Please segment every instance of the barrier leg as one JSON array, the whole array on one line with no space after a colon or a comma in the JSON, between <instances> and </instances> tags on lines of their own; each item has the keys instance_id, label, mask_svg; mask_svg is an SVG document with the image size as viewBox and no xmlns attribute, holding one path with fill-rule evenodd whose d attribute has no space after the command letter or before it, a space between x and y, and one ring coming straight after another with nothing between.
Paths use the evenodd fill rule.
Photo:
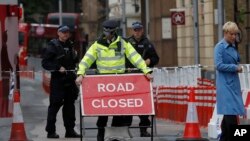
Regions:
<instances>
[{"instance_id":1,"label":"barrier leg","mask_svg":"<svg viewBox=\"0 0 250 141\"><path fill-rule=\"evenodd\" d=\"M154 134L153 136L154 131L154 127L155 123L154 120L154 116L152 114L151 119L151 123L152 121L151 128L151 141L153 141L153 138Z\"/></svg>"},{"instance_id":2,"label":"barrier leg","mask_svg":"<svg viewBox=\"0 0 250 141\"><path fill-rule=\"evenodd\" d=\"M153 132L154 130L154 135L157 135L157 130L156 126L157 126L156 120L156 116L154 116L152 122L153 120L152 125L154 126L153 130L154 128Z\"/></svg>"}]
</instances>

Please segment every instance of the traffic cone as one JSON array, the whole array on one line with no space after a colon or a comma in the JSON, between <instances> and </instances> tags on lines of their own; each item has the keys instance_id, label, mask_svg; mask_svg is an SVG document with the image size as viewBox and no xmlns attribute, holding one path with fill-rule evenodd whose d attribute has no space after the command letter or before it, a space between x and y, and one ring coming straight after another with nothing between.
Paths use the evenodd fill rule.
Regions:
<instances>
[{"instance_id":1,"label":"traffic cone","mask_svg":"<svg viewBox=\"0 0 250 141\"><path fill-rule=\"evenodd\" d=\"M11 131L11 135L9 141L28 141L26 135L24 125L22 113L20 105L20 94L19 90L15 90L14 95L14 102L13 117L13 121Z\"/></svg>"},{"instance_id":2,"label":"traffic cone","mask_svg":"<svg viewBox=\"0 0 250 141\"><path fill-rule=\"evenodd\" d=\"M188 109L187 114L185 127L184 134L183 138L177 138L176 141L208 141L210 140L201 137L201 133L200 132L198 118L197 114L197 110L195 102L195 99L194 88L189 88L189 94Z\"/></svg>"}]
</instances>

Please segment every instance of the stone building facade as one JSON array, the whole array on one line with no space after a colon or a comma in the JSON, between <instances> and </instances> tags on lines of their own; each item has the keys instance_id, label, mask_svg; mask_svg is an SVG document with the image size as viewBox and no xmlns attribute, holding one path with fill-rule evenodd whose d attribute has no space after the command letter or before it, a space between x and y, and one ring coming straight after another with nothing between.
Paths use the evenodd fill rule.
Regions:
<instances>
[{"instance_id":1,"label":"stone building facade","mask_svg":"<svg viewBox=\"0 0 250 141\"><path fill-rule=\"evenodd\" d=\"M125 0L126 6L126 32L128 37L130 34L130 29L132 21L138 20L146 24L145 19L146 10L149 10L148 34L151 41L153 42L160 57L160 61L158 67L193 65L195 64L194 34L194 29L193 0L156 0L158 1L149 0ZM218 27L217 0L198 0L199 44L199 61L201 65L208 66L213 70L213 57L214 47L218 40ZM100 31L100 23L106 18L115 18L121 21L122 0L82 0L83 4L84 28L86 33L88 33L90 42L95 39ZM224 17L225 21L236 21L241 29L242 31L242 41L239 45L239 50L242 59L242 63L249 63L249 53L250 29L249 4L249 0L234 0L228 1L224 0ZM185 13L185 25L178 25L176 26L171 24L171 9L184 9ZM138 11L134 12L136 3L139 7ZM148 2L148 9L146 9L145 4L146 1Z\"/></svg>"},{"instance_id":2,"label":"stone building facade","mask_svg":"<svg viewBox=\"0 0 250 141\"><path fill-rule=\"evenodd\" d=\"M213 50L215 42L214 39L215 32L214 31L214 15L213 0L205 0L201 1L199 0L198 5L198 13L199 11L198 17L199 27L198 25L199 31L199 50L200 56L199 60L200 64L205 65L212 65L213 63ZM179 66L186 65L194 64L195 60L194 56L194 28L193 5L192 0L178 0L176 1L177 9L181 8L185 10L185 17L186 23L185 25L181 25L177 27L177 32L178 64Z\"/></svg>"}]
</instances>

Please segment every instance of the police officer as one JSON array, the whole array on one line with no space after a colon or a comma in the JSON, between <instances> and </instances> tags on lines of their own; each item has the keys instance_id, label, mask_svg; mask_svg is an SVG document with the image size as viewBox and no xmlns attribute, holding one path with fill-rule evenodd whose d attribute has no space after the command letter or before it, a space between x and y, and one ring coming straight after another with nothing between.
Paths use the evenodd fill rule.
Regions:
<instances>
[{"instance_id":1,"label":"police officer","mask_svg":"<svg viewBox=\"0 0 250 141\"><path fill-rule=\"evenodd\" d=\"M138 68L145 74L148 79L152 78L151 73L151 69L147 68L146 64L141 57L132 46L129 42L125 41L122 37L117 35L116 30L118 26L117 21L113 20L107 20L102 23L103 29L103 33L99 39L92 44L81 61L77 73L80 76L76 79L76 83L81 84L82 80L83 79L87 69L96 61L97 70L99 74L110 74L125 73L125 58L128 57L130 62ZM108 118L107 116L99 116L97 122L98 131L97 138L98 141L104 141L104 132L105 134L104 128L107 124ZM112 126L128 126L124 121L124 116L113 116Z\"/></svg>"},{"instance_id":2,"label":"police officer","mask_svg":"<svg viewBox=\"0 0 250 141\"><path fill-rule=\"evenodd\" d=\"M133 34L132 36L128 38L128 41L132 44L135 49L142 57L145 61L148 67L154 67L159 62L159 58L155 49L153 45L144 34L144 32L143 25L139 22L137 21L132 24ZM143 137L148 137L151 135L147 132L147 128L145 126L150 126L151 122L150 124L149 116L145 115L141 115L140 117L139 115L140 121L139 126L144 126L140 128L140 136ZM133 64L132 64L128 61L126 61L126 66L128 69L129 71L129 68L134 68ZM139 72L141 71L133 70L129 72Z\"/></svg>"},{"instance_id":3,"label":"police officer","mask_svg":"<svg viewBox=\"0 0 250 141\"><path fill-rule=\"evenodd\" d=\"M46 138L59 138L59 136L56 132L56 125L55 127L57 113L62 105L63 107L62 109L64 125L66 130L65 137L68 138L76 138L81 136L77 133L76 133L74 129L75 125L75 108L74 103L77 98L79 90L75 83L76 75L74 72L78 59L76 51L74 50L73 43L69 40L70 36L70 30L68 26L63 25L58 28L58 39L53 39L49 42L47 47L43 51L42 67L47 70L51 71L50 92L50 103L48 109L47 121L46 130L48 133Z\"/></svg>"}]
</instances>

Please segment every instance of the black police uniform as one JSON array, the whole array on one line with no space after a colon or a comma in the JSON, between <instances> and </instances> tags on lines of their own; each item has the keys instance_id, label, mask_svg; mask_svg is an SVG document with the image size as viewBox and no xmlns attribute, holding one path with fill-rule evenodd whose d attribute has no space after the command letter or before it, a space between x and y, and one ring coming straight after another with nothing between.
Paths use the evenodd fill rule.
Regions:
<instances>
[{"instance_id":1,"label":"black police uniform","mask_svg":"<svg viewBox=\"0 0 250 141\"><path fill-rule=\"evenodd\" d=\"M42 67L47 70L51 71L50 92L50 104L48 110L46 130L49 134L47 135L55 133L56 129L55 122L56 124L56 117L59 110L61 106L63 106L62 111L63 115L63 119L66 132L65 137L68 133L74 136L76 135L74 131L75 121L76 120L75 115L75 108L74 103L77 98L79 90L75 83L76 75L74 71L67 71L66 73L62 73L58 71L61 66L68 70L75 70L77 64L79 59L73 48L73 42L69 41L63 42L59 41L59 39L54 39L49 42L47 47L43 51Z\"/></svg>"},{"instance_id":2,"label":"black police uniform","mask_svg":"<svg viewBox=\"0 0 250 141\"><path fill-rule=\"evenodd\" d=\"M159 60L159 56L157 54L153 45L148 39L147 37L143 35L140 40L141 41L137 41L134 36L132 36L127 39L133 46L137 52L141 55L144 60L149 59L150 59L150 65L149 63L148 67L154 67L157 63L158 65ZM140 117L139 115L140 121L139 126L150 126L151 122L150 123L149 116L147 115L141 115ZM141 132L141 136L148 136L144 134L149 134L146 131L147 128L140 128ZM126 68L135 68L127 59L126 61ZM140 70L132 70L131 73L136 73L141 72Z\"/></svg>"},{"instance_id":3,"label":"black police uniform","mask_svg":"<svg viewBox=\"0 0 250 141\"><path fill-rule=\"evenodd\" d=\"M137 41L134 36L132 36L127 39L133 46L137 52L141 55L144 60L148 59L148 58L150 59L150 63L148 67L154 67L157 63L158 65L159 60L159 56L158 56L156 51L153 45L148 39L147 37L143 35L140 40L141 41ZM128 61L125 62L128 64L126 64L128 68L134 68L134 66Z\"/></svg>"}]
</instances>

